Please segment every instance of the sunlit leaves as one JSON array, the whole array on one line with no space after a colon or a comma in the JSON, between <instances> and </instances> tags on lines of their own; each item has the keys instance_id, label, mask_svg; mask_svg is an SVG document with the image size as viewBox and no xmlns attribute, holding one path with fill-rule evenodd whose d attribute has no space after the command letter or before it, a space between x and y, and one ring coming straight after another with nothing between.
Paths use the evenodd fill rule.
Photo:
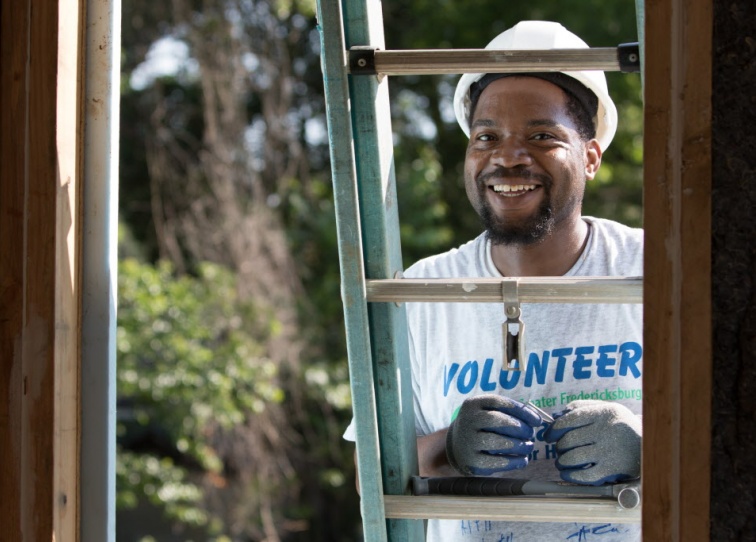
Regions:
<instances>
[{"instance_id":1,"label":"sunlit leaves","mask_svg":"<svg viewBox=\"0 0 756 542\"><path fill-rule=\"evenodd\" d=\"M142 498L147 498L151 503L163 507L169 517L190 525L206 525L209 519L206 513L198 504L201 499L201 491L196 485L188 481L186 471L176 466L170 458L159 458L153 455L137 454L122 450L118 455L116 467L117 486L116 505L120 508L134 508Z\"/></svg>"},{"instance_id":2,"label":"sunlit leaves","mask_svg":"<svg viewBox=\"0 0 756 542\"><path fill-rule=\"evenodd\" d=\"M163 435L162 452L184 458L183 463L197 465L206 472L221 472L224 466L212 444L212 434L244 423L248 417L264 410L266 403L282 401L283 393L276 383L276 367L263 354L261 342L275 326L274 322L260 323L251 305L237 301L235 281L230 272L217 265L203 264L198 267L196 276L176 276L168 263L161 262L154 266L129 259L120 262L117 343L118 356L119 438L126 441L140 431L149 431ZM200 498L199 489L186 481L186 471L170 458L121 450L118 456L118 503L132 506L140 493L156 503L162 503L168 513L184 522L205 522L205 513L191 506Z\"/></svg>"}]
</instances>

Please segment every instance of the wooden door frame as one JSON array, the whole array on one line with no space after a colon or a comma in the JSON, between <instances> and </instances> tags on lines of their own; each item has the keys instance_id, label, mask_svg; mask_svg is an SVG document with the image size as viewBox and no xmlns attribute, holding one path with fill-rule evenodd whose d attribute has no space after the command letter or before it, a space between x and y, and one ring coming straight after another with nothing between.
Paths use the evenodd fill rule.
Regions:
<instances>
[{"instance_id":1,"label":"wooden door frame","mask_svg":"<svg viewBox=\"0 0 756 542\"><path fill-rule=\"evenodd\" d=\"M80 276L82 168L82 128L84 0L15 0L2 2L0 40L2 63L0 68L1 146L0 244L4 253L0 265L0 397L0 460L4 472L0 479L0 507L3 517L1 540L74 540L78 539L79 447Z\"/></svg>"},{"instance_id":2,"label":"wooden door frame","mask_svg":"<svg viewBox=\"0 0 756 542\"><path fill-rule=\"evenodd\" d=\"M81 293L82 108L84 0L3 0L0 16L0 109L2 116L0 155L0 244L4 252L0 265L0 450L4 475L0 477L0 504L5 522L0 539L56 540L78 540L79 492ZM646 4L645 25L645 55L644 226L646 231L644 345L644 541L700 541L709 540L711 379L711 280L710 245L712 0L667 0Z\"/></svg>"},{"instance_id":3,"label":"wooden door frame","mask_svg":"<svg viewBox=\"0 0 756 542\"><path fill-rule=\"evenodd\" d=\"M711 186L712 0L671 0L646 3L645 24L644 153L644 227L645 231L644 332L643 540L650 542L669 541L692 542L709 540L712 365L711 280Z\"/></svg>"},{"instance_id":4,"label":"wooden door frame","mask_svg":"<svg viewBox=\"0 0 756 542\"><path fill-rule=\"evenodd\" d=\"M3 513L0 540L110 541L114 539L115 461L115 262L117 199L118 108L120 41L120 0L5 0L0 5L0 328L0 509Z\"/></svg>"}]
</instances>

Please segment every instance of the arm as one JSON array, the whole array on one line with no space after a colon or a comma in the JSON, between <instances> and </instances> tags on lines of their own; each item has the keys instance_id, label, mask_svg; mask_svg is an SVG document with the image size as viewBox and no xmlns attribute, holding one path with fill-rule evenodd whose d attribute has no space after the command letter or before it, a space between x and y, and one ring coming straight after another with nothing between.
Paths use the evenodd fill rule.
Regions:
<instances>
[{"instance_id":1,"label":"arm","mask_svg":"<svg viewBox=\"0 0 756 542\"><path fill-rule=\"evenodd\" d=\"M447 429L417 438L417 445L419 472L420 476L428 477L437 476L455 476L459 474L451 467L448 461L446 453L446 447Z\"/></svg>"},{"instance_id":2,"label":"arm","mask_svg":"<svg viewBox=\"0 0 756 542\"><path fill-rule=\"evenodd\" d=\"M465 400L450 427L418 438L417 442L419 471L421 476L491 475L501 472L525 467L533 447L534 428L542 423L541 417L530 406L508 398L491 394L484 394Z\"/></svg>"},{"instance_id":3,"label":"arm","mask_svg":"<svg viewBox=\"0 0 756 542\"><path fill-rule=\"evenodd\" d=\"M449 465L446 455L445 446L447 430L445 429L428 435L417 438L417 446L419 469L420 476L430 477L433 476L454 476L459 474ZM360 494L359 473L357 468L355 477L357 493ZM355 451L354 460L357 467L357 456Z\"/></svg>"},{"instance_id":4,"label":"arm","mask_svg":"<svg viewBox=\"0 0 756 542\"><path fill-rule=\"evenodd\" d=\"M429 477L469 475L489 475L526 466L528 462L528 454L533 450L533 429L542 423L540 415L529 406L514 400L491 394L485 394L465 400L457 416L450 427L417 438L418 469L420 476ZM357 489L359 494L359 472L357 478Z\"/></svg>"}]
</instances>

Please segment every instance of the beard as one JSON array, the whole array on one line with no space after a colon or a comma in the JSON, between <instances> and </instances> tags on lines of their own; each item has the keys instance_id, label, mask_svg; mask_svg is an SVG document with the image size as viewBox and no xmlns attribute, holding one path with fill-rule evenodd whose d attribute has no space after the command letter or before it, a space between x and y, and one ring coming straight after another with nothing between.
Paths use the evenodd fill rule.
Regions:
<instances>
[{"instance_id":1,"label":"beard","mask_svg":"<svg viewBox=\"0 0 756 542\"><path fill-rule=\"evenodd\" d=\"M553 211L548 200L545 200L534 215L523 221L516 223L501 221L493 214L489 205L485 203L480 213L481 222L492 245L519 245L524 246L537 244L547 237L554 229L555 220Z\"/></svg>"},{"instance_id":2,"label":"beard","mask_svg":"<svg viewBox=\"0 0 756 542\"><path fill-rule=\"evenodd\" d=\"M551 202L551 179L544 175L533 174L529 171L518 168L511 169L497 168L493 171L481 176L476 184L481 191L480 196L481 205L478 211L482 224L490 241L494 245L518 245L525 246L539 243L553 231L556 221ZM495 215L485 197L486 181L491 177L504 178L519 178L523 179L532 178L540 180L544 195L543 201L534 215L518 222L503 220Z\"/></svg>"}]
</instances>

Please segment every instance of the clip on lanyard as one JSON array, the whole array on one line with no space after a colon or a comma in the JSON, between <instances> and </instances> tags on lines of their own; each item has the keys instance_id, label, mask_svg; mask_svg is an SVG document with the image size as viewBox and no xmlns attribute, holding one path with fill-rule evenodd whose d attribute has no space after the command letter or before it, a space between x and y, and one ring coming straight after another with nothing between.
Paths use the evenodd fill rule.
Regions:
<instances>
[{"instance_id":1,"label":"clip on lanyard","mask_svg":"<svg viewBox=\"0 0 756 542\"><path fill-rule=\"evenodd\" d=\"M525 350L524 345L524 324L521 318L521 312L518 294L518 279L505 279L502 280L502 298L504 305L504 309L506 320L502 325L503 343L503 370L507 370L522 371L524 364L524 354Z\"/></svg>"}]
</instances>

